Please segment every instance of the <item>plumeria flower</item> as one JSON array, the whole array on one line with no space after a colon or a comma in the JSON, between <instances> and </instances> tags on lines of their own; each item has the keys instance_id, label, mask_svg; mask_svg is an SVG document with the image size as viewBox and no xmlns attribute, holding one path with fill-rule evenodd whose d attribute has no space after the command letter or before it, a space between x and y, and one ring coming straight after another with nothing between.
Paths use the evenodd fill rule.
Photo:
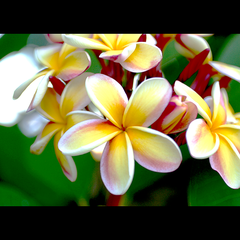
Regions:
<instances>
[{"instance_id":1,"label":"plumeria flower","mask_svg":"<svg viewBox=\"0 0 240 240\"><path fill-rule=\"evenodd\" d=\"M100 163L100 168L102 179L109 192L116 195L122 195L127 191L132 181L134 173L135 160L144 167L152 171L161 172L171 172L178 168L182 159L181 151L175 142L169 136L147 127L157 120L167 105L171 97L172 89L167 80L162 78L154 78L148 79L141 83L133 93L129 100L121 85L115 80L103 74L96 74L87 78L86 83L86 88L89 96L94 105L102 112L106 119L98 119L88 120L77 124L68 130L62 137L59 142L59 148L65 155L80 155L88 152L106 142Z\"/></svg>"},{"instance_id":2,"label":"plumeria flower","mask_svg":"<svg viewBox=\"0 0 240 240\"><path fill-rule=\"evenodd\" d=\"M186 130L189 125L197 116L198 111L196 106L195 105L195 104L190 101L185 101L187 97L183 96L176 96L176 95L171 98L169 103L159 118L151 126L152 128L157 130L166 134L173 134L178 133L184 130Z\"/></svg>"},{"instance_id":3,"label":"plumeria flower","mask_svg":"<svg viewBox=\"0 0 240 240\"><path fill-rule=\"evenodd\" d=\"M218 81L213 84L211 96L212 96L212 107L210 109L207 103L194 91L183 83L176 81L175 84L174 89L177 94L186 96L188 101L192 101L198 108L198 112L204 119L197 119L191 122L186 133L186 138L190 153L192 157L199 159L209 158L210 160L211 167L219 173L228 186L235 189L240 187L240 126L227 123L227 116L224 101Z\"/></svg>"},{"instance_id":4,"label":"plumeria flower","mask_svg":"<svg viewBox=\"0 0 240 240\"><path fill-rule=\"evenodd\" d=\"M73 46L85 49L95 49L105 51L98 56L101 58L113 61L121 64L123 68L129 71L134 72L141 72L146 71L154 67L161 61L162 57L162 53L160 49L154 45L156 42L154 38L148 33L146 42L138 42L139 37L140 39L141 34L94 34L92 38L80 36L77 34L63 34L62 39L63 38L64 42L69 44Z\"/></svg>"},{"instance_id":5,"label":"plumeria flower","mask_svg":"<svg viewBox=\"0 0 240 240\"><path fill-rule=\"evenodd\" d=\"M2 103L0 106L0 125L9 127L14 125L18 123L24 116L31 100L33 96L35 84L37 84L36 80L16 101L12 98L14 90L19 86L19 82L24 82L28 79L35 75L42 67L34 58L34 47L30 46L26 46L18 51L12 52L3 57L0 62L0 76L1 82L0 95L0 99Z\"/></svg>"},{"instance_id":6,"label":"plumeria flower","mask_svg":"<svg viewBox=\"0 0 240 240\"><path fill-rule=\"evenodd\" d=\"M43 116L50 121L44 128L41 132L37 137L35 141L30 148L31 153L37 154L41 154L52 137L54 136L54 148L56 156L61 166L64 173L69 180L75 181L77 176L77 172L75 164L72 157L68 155L64 155L58 148L58 142L61 137L66 130L70 128L77 123L83 121L87 119L98 119L101 117L91 112L78 110L87 106L90 102L88 95L85 88L85 83L86 77L92 75L92 73L83 73L83 74L73 79L67 84L62 93L61 97L55 92L53 88L48 88L45 95L42 100L40 104L35 109Z\"/></svg>"},{"instance_id":7,"label":"plumeria flower","mask_svg":"<svg viewBox=\"0 0 240 240\"><path fill-rule=\"evenodd\" d=\"M15 91L13 96L16 100L22 93L32 82L42 76L42 78L36 89L34 96L28 110L34 109L41 101L48 87L49 79L50 76L54 76L63 80L64 81L68 81L76 77L81 74L88 69L91 63L90 57L85 51L79 50L75 47L71 46L67 44L54 44L46 46L42 46L35 49L35 56L39 61L45 68L40 71L33 77L21 84Z\"/></svg>"}]
</instances>

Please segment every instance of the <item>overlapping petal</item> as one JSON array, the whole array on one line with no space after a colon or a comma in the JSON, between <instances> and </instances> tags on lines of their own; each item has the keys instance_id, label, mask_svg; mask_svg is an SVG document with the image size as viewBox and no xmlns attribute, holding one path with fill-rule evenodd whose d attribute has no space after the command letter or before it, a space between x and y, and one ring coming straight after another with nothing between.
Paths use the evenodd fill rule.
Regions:
<instances>
[{"instance_id":1,"label":"overlapping petal","mask_svg":"<svg viewBox=\"0 0 240 240\"><path fill-rule=\"evenodd\" d=\"M38 155L42 153L48 143L53 136L65 126L62 124L57 123L49 122L44 128L40 134L37 137L34 142L31 146L30 148L30 152Z\"/></svg>"},{"instance_id":2,"label":"overlapping petal","mask_svg":"<svg viewBox=\"0 0 240 240\"><path fill-rule=\"evenodd\" d=\"M188 146L191 156L198 159L202 159L207 158L216 152L219 146L219 139L217 134L216 133L212 133L209 127L203 119L197 119L193 121L192 121L189 126L186 133L186 138Z\"/></svg>"},{"instance_id":3,"label":"overlapping petal","mask_svg":"<svg viewBox=\"0 0 240 240\"><path fill-rule=\"evenodd\" d=\"M83 51L75 51L71 53L62 61L61 65L56 73L56 77L63 79L64 81L68 81L76 77L82 73L89 68L91 64L91 60L90 57L87 52Z\"/></svg>"},{"instance_id":4,"label":"overlapping petal","mask_svg":"<svg viewBox=\"0 0 240 240\"><path fill-rule=\"evenodd\" d=\"M131 55L125 60L121 62L120 63L123 67L129 71L134 72L141 72L146 71L154 67L155 66L161 61L162 57L162 53L160 49L154 45L143 42L139 42L135 43L131 43L128 47L126 47L124 51L125 51L129 48L133 49L132 46L136 47L135 48Z\"/></svg>"},{"instance_id":5,"label":"overlapping petal","mask_svg":"<svg viewBox=\"0 0 240 240\"><path fill-rule=\"evenodd\" d=\"M118 34L98 34L98 35L101 39L106 45L107 46L111 49L115 49L116 47L116 43L118 38Z\"/></svg>"},{"instance_id":6,"label":"overlapping petal","mask_svg":"<svg viewBox=\"0 0 240 240\"><path fill-rule=\"evenodd\" d=\"M174 127L171 131L171 133L177 133L182 131L186 129L193 120L196 119L198 111L196 105L191 102L188 101L184 103L187 105L187 109L183 117Z\"/></svg>"},{"instance_id":7,"label":"overlapping petal","mask_svg":"<svg viewBox=\"0 0 240 240\"><path fill-rule=\"evenodd\" d=\"M171 138L164 134L155 130L143 127L133 126L135 127L127 127L126 131L132 144L134 155L135 160L144 167L152 171L161 172L170 172L176 170L179 166L182 160L181 151L177 145Z\"/></svg>"},{"instance_id":8,"label":"overlapping petal","mask_svg":"<svg viewBox=\"0 0 240 240\"><path fill-rule=\"evenodd\" d=\"M103 144L97 147L90 151L91 156L92 156L95 161L100 162L100 159L101 161L103 151L106 145L106 143Z\"/></svg>"},{"instance_id":9,"label":"overlapping petal","mask_svg":"<svg viewBox=\"0 0 240 240\"><path fill-rule=\"evenodd\" d=\"M63 91L61 96L60 107L60 111L62 115L63 116L64 116L71 111L78 110L82 109L87 106L90 102L85 86L86 78L92 75L93 73L88 72L84 72L79 76L71 80L66 86Z\"/></svg>"},{"instance_id":10,"label":"overlapping petal","mask_svg":"<svg viewBox=\"0 0 240 240\"><path fill-rule=\"evenodd\" d=\"M112 49L110 48L100 41L92 38L88 38L79 36L72 34L63 34L62 37L64 41L66 43L79 48L88 49L94 49L103 50L107 51Z\"/></svg>"},{"instance_id":11,"label":"overlapping petal","mask_svg":"<svg viewBox=\"0 0 240 240\"><path fill-rule=\"evenodd\" d=\"M167 106L163 113L160 117L156 122L157 123L152 124L152 127L155 129L165 133L166 134L167 134L172 131L172 130L182 118L186 112L187 108L186 106L178 106L175 102L171 101Z\"/></svg>"},{"instance_id":12,"label":"overlapping petal","mask_svg":"<svg viewBox=\"0 0 240 240\"><path fill-rule=\"evenodd\" d=\"M99 56L100 58L104 58L104 59L118 62L118 61L122 55L121 55L123 51L124 50L110 50L112 51L107 51L100 54Z\"/></svg>"},{"instance_id":13,"label":"overlapping petal","mask_svg":"<svg viewBox=\"0 0 240 240\"><path fill-rule=\"evenodd\" d=\"M86 81L86 87L89 97L94 104L102 113L106 117L114 124L120 128L122 125L122 121L123 113L128 101L128 99L121 85L113 79L105 75L101 74L95 74L95 75L88 77Z\"/></svg>"},{"instance_id":14,"label":"overlapping petal","mask_svg":"<svg viewBox=\"0 0 240 240\"><path fill-rule=\"evenodd\" d=\"M131 43L137 42L139 38L142 35L140 34L119 34L118 37L117 41L117 45L116 48L119 49L123 49L127 45Z\"/></svg>"},{"instance_id":15,"label":"overlapping petal","mask_svg":"<svg viewBox=\"0 0 240 240\"><path fill-rule=\"evenodd\" d=\"M181 81L176 81L174 85L174 91L179 95L183 95L187 97L186 100L189 101L193 102L197 107L198 108L198 112L207 122L210 127L211 127L212 123L211 120L212 115L210 109L207 104L202 98L199 94L198 94L192 89L186 85L180 82Z\"/></svg>"},{"instance_id":16,"label":"overlapping petal","mask_svg":"<svg viewBox=\"0 0 240 240\"><path fill-rule=\"evenodd\" d=\"M64 120L60 113L59 108L59 104L57 100L57 93L52 88L48 88L41 102L36 108L37 111L43 115L43 116L51 121L64 124L65 121Z\"/></svg>"},{"instance_id":17,"label":"overlapping petal","mask_svg":"<svg viewBox=\"0 0 240 240\"><path fill-rule=\"evenodd\" d=\"M227 115L226 116L226 111L223 97L220 90L220 86L218 81L214 83L212 89L212 93L211 93L213 101L213 106L212 123L212 128L214 128L221 125L226 123Z\"/></svg>"},{"instance_id":18,"label":"overlapping petal","mask_svg":"<svg viewBox=\"0 0 240 240\"><path fill-rule=\"evenodd\" d=\"M39 105L45 94L48 88L49 79L49 75L50 76L53 74L54 70L50 71L41 79L41 80L38 86L31 102L29 106L28 111L29 111L35 108Z\"/></svg>"},{"instance_id":19,"label":"overlapping petal","mask_svg":"<svg viewBox=\"0 0 240 240\"><path fill-rule=\"evenodd\" d=\"M58 146L61 151L65 154L73 156L83 154L88 152L100 145L108 141L117 135L122 132L119 128L115 127L110 121L101 119L93 119L91 120L87 120L79 123L74 126L64 133L64 134L60 140Z\"/></svg>"},{"instance_id":20,"label":"overlapping petal","mask_svg":"<svg viewBox=\"0 0 240 240\"><path fill-rule=\"evenodd\" d=\"M131 96L125 110L123 118L123 127L134 126L145 126L147 127L157 120L167 105L170 99L172 94L172 90L171 86L167 80L163 78L152 78L148 79L141 83Z\"/></svg>"},{"instance_id":21,"label":"overlapping petal","mask_svg":"<svg viewBox=\"0 0 240 240\"><path fill-rule=\"evenodd\" d=\"M78 47L75 47L65 43L63 43L61 48L59 52L59 56L58 61L60 63L64 62L63 61L67 56L68 55L78 49L76 48Z\"/></svg>"},{"instance_id":22,"label":"overlapping petal","mask_svg":"<svg viewBox=\"0 0 240 240\"><path fill-rule=\"evenodd\" d=\"M216 61L210 61L208 64L212 66L215 69L222 74L227 76L239 82L240 82L240 68L236 66L231 65L224 63Z\"/></svg>"},{"instance_id":23,"label":"overlapping petal","mask_svg":"<svg viewBox=\"0 0 240 240\"><path fill-rule=\"evenodd\" d=\"M40 133L49 121L49 120L44 117L38 112L35 110L32 111L27 113L26 113L22 119L18 123L18 127L22 133L26 136L30 138L35 137Z\"/></svg>"},{"instance_id":24,"label":"overlapping petal","mask_svg":"<svg viewBox=\"0 0 240 240\"><path fill-rule=\"evenodd\" d=\"M235 146L229 139L220 134L219 133L220 143L219 148L217 152L210 157L210 163L212 168L218 172L229 187L236 189L240 187L240 155Z\"/></svg>"},{"instance_id":25,"label":"overlapping petal","mask_svg":"<svg viewBox=\"0 0 240 240\"><path fill-rule=\"evenodd\" d=\"M180 41L176 41L175 44L176 50L181 54L187 58L192 58L207 48L210 49L210 47L207 41L203 38L199 36L191 34L181 34L180 37ZM212 60L212 55L211 50L204 62L204 64Z\"/></svg>"},{"instance_id":26,"label":"overlapping petal","mask_svg":"<svg viewBox=\"0 0 240 240\"><path fill-rule=\"evenodd\" d=\"M129 187L132 181L134 173L134 159L132 146L128 136L126 132L122 132L107 143L105 147L103 152L102 157L100 164L101 176L104 183L110 193L117 195L121 195L125 193Z\"/></svg>"},{"instance_id":27,"label":"overlapping petal","mask_svg":"<svg viewBox=\"0 0 240 240\"><path fill-rule=\"evenodd\" d=\"M214 130L217 134L220 134L226 137L232 142L239 152L240 154L240 126L238 125L229 124L225 124L220 126Z\"/></svg>"},{"instance_id":28,"label":"overlapping petal","mask_svg":"<svg viewBox=\"0 0 240 240\"><path fill-rule=\"evenodd\" d=\"M53 45L43 46L39 47L35 49L35 55L38 60L45 66L46 66L51 69L58 69L58 64L59 52L61 49L62 45L60 44L51 44Z\"/></svg>"},{"instance_id":29,"label":"overlapping petal","mask_svg":"<svg viewBox=\"0 0 240 240\"><path fill-rule=\"evenodd\" d=\"M68 179L73 182L76 180L77 176L77 171L75 163L72 157L68 155L64 155L58 148L58 143L62 135L62 131L60 131L55 135L54 140L54 148L56 156L58 160L63 171L63 172Z\"/></svg>"},{"instance_id":30,"label":"overlapping petal","mask_svg":"<svg viewBox=\"0 0 240 240\"><path fill-rule=\"evenodd\" d=\"M66 126L65 131L67 130L78 123L86 120L95 119L103 119L103 118L96 114L88 111L84 111L76 110L78 111L73 111L67 114L66 117L66 122L67 122Z\"/></svg>"},{"instance_id":31,"label":"overlapping petal","mask_svg":"<svg viewBox=\"0 0 240 240\"><path fill-rule=\"evenodd\" d=\"M48 69L44 69L40 71L37 74L25 81L19 86L18 86L14 92L13 97L13 99L16 99L20 97L20 96L24 91L31 83L44 75L48 73L49 70Z\"/></svg>"}]
</instances>

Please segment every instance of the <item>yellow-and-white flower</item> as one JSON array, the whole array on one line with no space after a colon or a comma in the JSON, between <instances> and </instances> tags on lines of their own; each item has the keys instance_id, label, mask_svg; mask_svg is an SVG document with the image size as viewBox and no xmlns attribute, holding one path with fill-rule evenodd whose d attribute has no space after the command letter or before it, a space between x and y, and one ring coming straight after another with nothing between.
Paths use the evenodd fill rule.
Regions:
<instances>
[{"instance_id":1,"label":"yellow-and-white flower","mask_svg":"<svg viewBox=\"0 0 240 240\"><path fill-rule=\"evenodd\" d=\"M48 87L49 79L50 76L54 76L63 80L64 81L68 81L76 77L81 74L88 69L91 63L90 56L85 52L67 44L54 44L46 46L42 46L35 49L35 56L38 61L45 67L34 76L20 85L15 91L13 96L15 99L19 97L28 86L35 80L40 77L43 77L36 88L34 96L31 102L28 110L34 109L41 101Z\"/></svg>"},{"instance_id":2,"label":"yellow-and-white flower","mask_svg":"<svg viewBox=\"0 0 240 240\"><path fill-rule=\"evenodd\" d=\"M95 34L91 37L85 37L81 35L75 34L63 34L62 38L66 44L67 43L73 46L85 49L95 49L105 51L99 55L99 57L119 63L127 70L133 72L141 72L146 71L154 67L161 61L162 57L162 53L160 49L154 45L155 39L148 33L146 42L137 42L141 34Z\"/></svg>"},{"instance_id":3,"label":"yellow-and-white flower","mask_svg":"<svg viewBox=\"0 0 240 240\"><path fill-rule=\"evenodd\" d=\"M79 76L71 80L64 89L60 98L53 88L48 88L40 104L35 109L43 116L50 121L44 128L41 132L37 137L35 141L30 148L31 153L37 154L41 154L52 137L54 136L54 148L56 156L61 166L64 173L69 180L74 181L76 180L77 174L76 166L72 157L68 155L64 155L58 148L58 144L59 140L64 133L66 131L74 125L79 122L90 119L100 119L102 118L92 112L84 111L79 110L87 106L90 102L88 95L85 88L85 81L88 76L92 75L92 73L84 73Z\"/></svg>"},{"instance_id":4,"label":"yellow-and-white flower","mask_svg":"<svg viewBox=\"0 0 240 240\"><path fill-rule=\"evenodd\" d=\"M224 99L220 90L219 81L215 82L212 89L211 97L211 110L205 100L194 91L183 83L176 81L174 86L174 90L177 94L186 96L188 101L192 101L198 108L198 112L204 119L197 119L191 122L186 133L186 138L190 153L195 158L200 159L209 158L210 160L211 167L219 173L228 186L235 189L240 187L240 126L233 124L229 124L227 121L227 113Z\"/></svg>"},{"instance_id":5,"label":"yellow-and-white flower","mask_svg":"<svg viewBox=\"0 0 240 240\"><path fill-rule=\"evenodd\" d=\"M86 89L91 100L94 104L102 113L107 119L98 119L88 120L77 124L68 130L62 137L59 142L59 148L64 154L73 156L83 154L88 152L102 144L107 142L103 152L100 164L101 174L103 181L107 188L112 194L119 195L124 194L129 187L132 181L134 173L134 159L144 167L150 170L158 172L171 172L178 168L182 159L181 151L175 142L168 136L155 130L148 128L161 114L167 105L172 95L172 87L165 78L155 78L147 79L138 86L131 96L129 100L121 85L113 79L103 74L96 74L87 78L86 83Z\"/></svg>"}]
</instances>

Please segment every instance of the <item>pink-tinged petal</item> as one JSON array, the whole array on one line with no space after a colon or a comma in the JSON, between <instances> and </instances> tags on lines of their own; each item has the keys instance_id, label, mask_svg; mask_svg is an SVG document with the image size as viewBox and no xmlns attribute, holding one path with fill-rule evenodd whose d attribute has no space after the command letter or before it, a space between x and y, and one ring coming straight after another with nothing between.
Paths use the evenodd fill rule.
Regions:
<instances>
[{"instance_id":1,"label":"pink-tinged petal","mask_svg":"<svg viewBox=\"0 0 240 240\"><path fill-rule=\"evenodd\" d=\"M225 124L220 126L214 130L217 134L220 134L228 138L235 146L239 152L240 154L240 126L238 125L229 124Z\"/></svg>"},{"instance_id":2,"label":"pink-tinged petal","mask_svg":"<svg viewBox=\"0 0 240 240\"><path fill-rule=\"evenodd\" d=\"M185 98L182 96L173 96L165 109L157 121L152 124L152 128L157 130L166 134L170 133L174 127L175 127L185 114L187 110L187 105L182 103L182 98Z\"/></svg>"},{"instance_id":3,"label":"pink-tinged petal","mask_svg":"<svg viewBox=\"0 0 240 240\"><path fill-rule=\"evenodd\" d=\"M125 108L127 104L128 100L127 96L122 87L117 81L111 78L106 75L100 74L95 74L87 78L86 83L86 87L89 97L94 104L102 113L106 117L114 124L120 128L121 128L122 124L122 119Z\"/></svg>"},{"instance_id":4,"label":"pink-tinged petal","mask_svg":"<svg viewBox=\"0 0 240 240\"><path fill-rule=\"evenodd\" d=\"M141 83L131 96L125 110L123 118L123 127L134 126L143 126L147 127L157 120L167 105L171 97L172 93L172 87L166 79L162 78L152 78L148 79Z\"/></svg>"},{"instance_id":5,"label":"pink-tinged petal","mask_svg":"<svg viewBox=\"0 0 240 240\"><path fill-rule=\"evenodd\" d=\"M120 53L119 56L113 61L120 63L120 64L124 62L135 50L136 48L136 44L130 44L127 46L122 50L119 51L121 51L121 55Z\"/></svg>"},{"instance_id":6,"label":"pink-tinged petal","mask_svg":"<svg viewBox=\"0 0 240 240\"><path fill-rule=\"evenodd\" d=\"M216 133L212 133L209 127L203 119L197 119L193 121L192 121L189 126L186 133L186 138L189 150L192 157L198 159L202 159L207 158L212 155L216 152L219 146L219 139Z\"/></svg>"},{"instance_id":7,"label":"pink-tinged petal","mask_svg":"<svg viewBox=\"0 0 240 240\"><path fill-rule=\"evenodd\" d=\"M85 107L90 103L90 99L88 96L85 85L86 79L88 77L94 74L93 73L87 72L86 72L73 79L67 84L62 93L61 98L60 105L60 109L62 116L66 116L66 114L72 111L77 110L83 109Z\"/></svg>"},{"instance_id":8,"label":"pink-tinged petal","mask_svg":"<svg viewBox=\"0 0 240 240\"><path fill-rule=\"evenodd\" d=\"M37 105L36 110L46 118L51 121L58 123L65 123L65 122L60 113L59 104L57 100L57 93L51 88L47 88L47 90L42 100L38 106Z\"/></svg>"},{"instance_id":9,"label":"pink-tinged petal","mask_svg":"<svg viewBox=\"0 0 240 240\"><path fill-rule=\"evenodd\" d=\"M176 94L186 96L186 101L190 101L194 103L197 107L198 108L198 112L207 122L210 127L211 127L212 124L211 119L212 115L210 109L207 104L202 98L202 97L189 87L179 81L175 81L174 88L174 90Z\"/></svg>"},{"instance_id":10,"label":"pink-tinged petal","mask_svg":"<svg viewBox=\"0 0 240 240\"><path fill-rule=\"evenodd\" d=\"M110 50L112 51L107 51L100 54L99 57L104 59L113 61L117 61L119 57L123 51L124 50Z\"/></svg>"},{"instance_id":11,"label":"pink-tinged petal","mask_svg":"<svg viewBox=\"0 0 240 240\"><path fill-rule=\"evenodd\" d=\"M191 59L198 54L207 48L210 49L210 47L207 41L203 38L196 35L190 34L181 34L176 38L175 47L178 52L187 58L189 58ZM208 55L203 64L207 63L212 60L212 55L211 50Z\"/></svg>"},{"instance_id":12,"label":"pink-tinged petal","mask_svg":"<svg viewBox=\"0 0 240 240\"><path fill-rule=\"evenodd\" d=\"M88 49L94 49L107 51L112 49L110 48L100 41L95 39L83 37L72 34L63 34L62 37L64 41L64 42L68 44L79 48Z\"/></svg>"},{"instance_id":13,"label":"pink-tinged petal","mask_svg":"<svg viewBox=\"0 0 240 240\"><path fill-rule=\"evenodd\" d=\"M210 157L210 161L211 167L219 173L225 182L228 186L234 189L236 189L240 187L240 155L233 143L227 138L220 134L219 133L220 143L219 148L217 152Z\"/></svg>"},{"instance_id":14,"label":"pink-tinged petal","mask_svg":"<svg viewBox=\"0 0 240 240\"><path fill-rule=\"evenodd\" d=\"M185 101L185 97L180 95L181 96L173 96L170 101L168 105L160 117L156 122L152 124L152 128L153 128L166 134L172 133L170 134L172 134L180 132L186 129L193 120L196 119L198 111L197 108L194 103L187 101Z\"/></svg>"},{"instance_id":15,"label":"pink-tinged petal","mask_svg":"<svg viewBox=\"0 0 240 240\"><path fill-rule=\"evenodd\" d=\"M67 114L65 119L66 121L67 122L65 131L72 127L78 123L88 120L95 119L103 119L103 118L96 114L88 111L83 111L77 110L79 111L73 111Z\"/></svg>"},{"instance_id":16,"label":"pink-tinged petal","mask_svg":"<svg viewBox=\"0 0 240 240\"><path fill-rule=\"evenodd\" d=\"M45 66L51 69L58 69L58 64L59 52L61 49L62 45L60 44L51 44L53 45L43 46L39 47L35 49L35 55L38 60Z\"/></svg>"},{"instance_id":17,"label":"pink-tinged petal","mask_svg":"<svg viewBox=\"0 0 240 240\"><path fill-rule=\"evenodd\" d=\"M91 150L108 141L123 131L116 127L108 120L97 119L87 120L79 123L75 125L64 133L64 134L60 140L58 145L59 149L63 152L63 154L74 156L83 154L91 151Z\"/></svg>"},{"instance_id":18,"label":"pink-tinged petal","mask_svg":"<svg viewBox=\"0 0 240 240\"><path fill-rule=\"evenodd\" d=\"M208 64L218 71L218 72L231 78L232 79L236 80L236 81L240 82L240 68L236 66L216 61L210 61Z\"/></svg>"},{"instance_id":19,"label":"pink-tinged petal","mask_svg":"<svg viewBox=\"0 0 240 240\"><path fill-rule=\"evenodd\" d=\"M27 111L31 111L32 110L38 106L42 100L48 88L49 78L50 75L53 75L54 71L54 70L50 71L41 79L41 80L36 91L30 104Z\"/></svg>"},{"instance_id":20,"label":"pink-tinged petal","mask_svg":"<svg viewBox=\"0 0 240 240\"><path fill-rule=\"evenodd\" d=\"M213 84L211 95L212 95L213 102L213 106L212 123L212 128L216 128L216 127L226 123L226 119L227 117L224 102L223 97L220 91L220 86L218 81Z\"/></svg>"},{"instance_id":21,"label":"pink-tinged petal","mask_svg":"<svg viewBox=\"0 0 240 240\"><path fill-rule=\"evenodd\" d=\"M187 110L185 114L182 119L178 123L171 131L172 134L180 132L186 129L192 121L196 119L198 111L198 110L195 104L191 102L187 101L185 103L187 106Z\"/></svg>"},{"instance_id":22,"label":"pink-tinged petal","mask_svg":"<svg viewBox=\"0 0 240 240\"><path fill-rule=\"evenodd\" d=\"M63 43L62 34L45 34L46 39L50 42L53 43Z\"/></svg>"},{"instance_id":23,"label":"pink-tinged petal","mask_svg":"<svg viewBox=\"0 0 240 240\"><path fill-rule=\"evenodd\" d=\"M54 148L56 156L59 162L63 172L68 179L72 182L73 182L76 180L77 176L77 171L75 163L72 157L68 155L64 155L58 148L58 143L62 135L62 131L60 131L55 135L54 140Z\"/></svg>"},{"instance_id":24,"label":"pink-tinged petal","mask_svg":"<svg viewBox=\"0 0 240 240\"><path fill-rule=\"evenodd\" d=\"M62 124L57 123L49 122L44 128L40 134L37 137L32 145L31 144L30 151L31 153L36 154L38 155L42 153L48 143L53 136L65 126Z\"/></svg>"},{"instance_id":25,"label":"pink-tinged petal","mask_svg":"<svg viewBox=\"0 0 240 240\"><path fill-rule=\"evenodd\" d=\"M134 153L134 157L137 162L144 167L152 171L161 172L170 172L176 170L179 166L182 160L182 155L180 150L176 143L167 135L152 129L143 127L139 127L128 127L126 131L128 135L132 145Z\"/></svg>"},{"instance_id":26,"label":"pink-tinged petal","mask_svg":"<svg viewBox=\"0 0 240 240\"><path fill-rule=\"evenodd\" d=\"M139 38L142 35L140 34L119 34L117 41L117 44L116 49L124 49L126 46L127 45L131 43L137 42Z\"/></svg>"},{"instance_id":27,"label":"pink-tinged petal","mask_svg":"<svg viewBox=\"0 0 240 240\"><path fill-rule=\"evenodd\" d=\"M132 146L128 136L126 132L122 132L107 143L104 149L102 157L100 164L101 175L103 182L110 193L116 195L121 195L125 193L128 189L132 181L134 173L134 159Z\"/></svg>"},{"instance_id":28,"label":"pink-tinged petal","mask_svg":"<svg viewBox=\"0 0 240 240\"><path fill-rule=\"evenodd\" d=\"M131 48L133 47L131 45L135 46L135 50L132 53L127 59L122 62L117 61L127 70L133 72L143 72L148 70L154 67L161 61L162 57L162 53L160 49L154 45L149 44L145 42L140 42L136 43L132 43L123 51L123 55L127 48Z\"/></svg>"},{"instance_id":29,"label":"pink-tinged petal","mask_svg":"<svg viewBox=\"0 0 240 240\"><path fill-rule=\"evenodd\" d=\"M61 66L56 74L56 77L63 79L64 81L68 81L76 77L82 73L89 68L91 64L91 60L90 57L87 52L83 51L75 51L71 53L70 53L63 61Z\"/></svg>"}]
</instances>

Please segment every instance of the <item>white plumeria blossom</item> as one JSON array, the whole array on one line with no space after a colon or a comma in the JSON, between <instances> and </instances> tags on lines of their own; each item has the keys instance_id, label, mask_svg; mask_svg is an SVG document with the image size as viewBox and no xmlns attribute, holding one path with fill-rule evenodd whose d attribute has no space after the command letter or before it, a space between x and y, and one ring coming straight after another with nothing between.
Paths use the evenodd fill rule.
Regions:
<instances>
[{"instance_id":1,"label":"white plumeria blossom","mask_svg":"<svg viewBox=\"0 0 240 240\"><path fill-rule=\"evenodd\" d=\"M0 96L0 100L5 104L1 104L0 109L1 113L0 118L0 125L7 126L12 126L19 122L23 116L27 109L32 98L34 93L33 88L34 88L34 84L38 84L37 81L30 86L26 90L17 100L14 100L13 97L14 90L22 83L28 79L34 76L42 67L39 63L35 61L33 56L34 46L26 46L19 51L10 53L0 60L0 79L1 83Z\"/></svg>"}]
</instances>

